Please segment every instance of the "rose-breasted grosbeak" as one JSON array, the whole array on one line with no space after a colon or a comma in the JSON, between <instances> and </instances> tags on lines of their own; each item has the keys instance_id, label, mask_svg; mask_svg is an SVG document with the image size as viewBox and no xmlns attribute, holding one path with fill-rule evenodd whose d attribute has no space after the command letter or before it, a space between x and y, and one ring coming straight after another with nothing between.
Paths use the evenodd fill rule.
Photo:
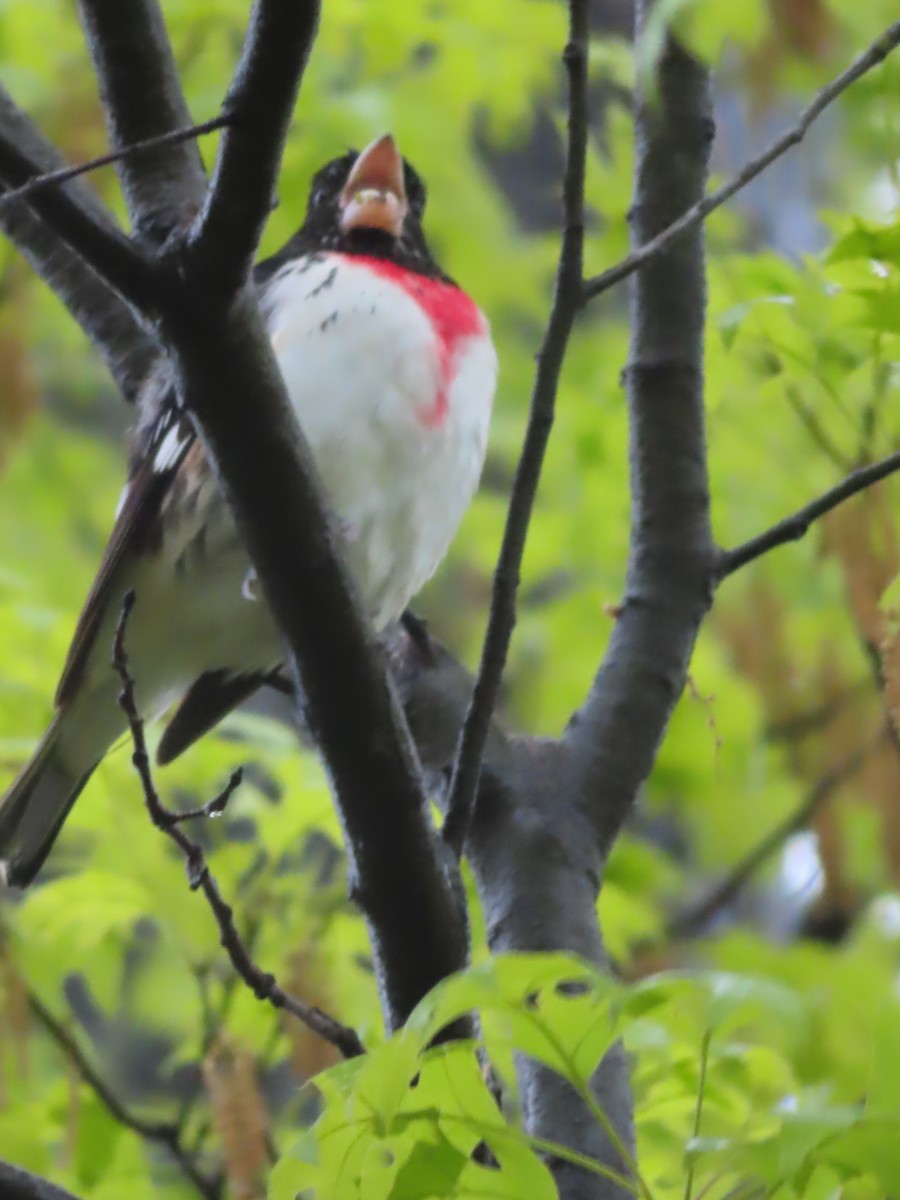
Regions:
<instances>
[{"instance_id":1,"label":"rose-breasted grosbeak","mask_svg":"<svg viewBox=\"0 0 900 1200\"><path fill-rule=\"evenodd\" d=\"M261 305L276 356L344 537L345 553L373 623L379 628L398 616L440 563L477 485L485 451L497 366L487 322L477 307L436 265L421 230L425 188L389 135L327 164L313 179L304 225L279 253L256 269ZM130 472L102 564L81 615L57 694L55 716L42 741L0 805L0 861L7 883L22 886L34 879L72 805L102 757L126 728L109 655L123 594L133 587L137 598L128 633L129 660L141 711L152 717L181 700L160 742L158 759L169 762L260 685L280 663L280 641L268 609L254 591L254 577L232 519L191 425L162 370L146 386L135 434Z\"/></svg>"}]
</instances>

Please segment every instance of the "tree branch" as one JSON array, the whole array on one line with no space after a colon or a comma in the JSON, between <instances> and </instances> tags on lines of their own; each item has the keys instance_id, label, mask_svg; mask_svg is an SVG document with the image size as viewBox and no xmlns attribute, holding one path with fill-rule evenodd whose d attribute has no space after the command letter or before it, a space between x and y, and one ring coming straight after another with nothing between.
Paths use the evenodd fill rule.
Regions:
<instances>
[{"instance_id":1,"label":"tree branch","mask_svg":"<svg viewBox=\"0 0 900 1200\"><path fill-rule=\"evenodd\" d=\"M158 0L79 0L79 11L99 83L112 150L170 134L193 124L183 93ZM173 229L186 228L202 203L206 190L206 179L198 146L193 140L163 142L138 160L128 156L118 161L118 172L136 234L158 244L167 239Z\"/></svg>"},{"instance_id":2,"label":"tree branch","mask_svg":"<svg viewBox=\"0 0 900 1200\"><path fill-rule=\"evenodd\" d=\"M46 172L13 190L0 194L0 210L11 203L24 199L46 188L62 184L80 176L132 156L148 153L163 147L192 140L225 127L231 122L232 118L226 115L220 115L203 123L124 146L119 149L75 165L70 165Z\"/></svg>"},{"instance_id":3,"label":"tree branch","mask_svg":"<svg viewBox=\"0 0 900 1200\"><path fill-rule=\"evenodd\" d=\"M197 423L224 488L269 605L287 643L287 656L305 706L305 717L328 767L347 845L352 894L366 918L388 1027L399 1027L422 996L442 978L465 965L467 950L464 909L455 866L432 828L415 751L368 622L363 619L356 592L339 555L314 462L291 409L252 294L248 289L222 319L198 303L184 311L189 324L172 332L171 341L182 394Z\"/></svg>"},{"instance_id":4,"label":"tree branch","mask_svg":"<svg viewBox=\"0 0 900 1200\"><path fill-rule=\"evenodd\" d=\"M235 291L248 275L263 228L273 203L282 144L286 135L301 79L319 20L319 0L254 0L249 32L222 110L239 118L223 136L207 200L189 240L189 252L197 271L204 275L211 290Z\"/></svg>"},{"instance_id":5,"label":"tree branch","mask_svg":"<svg viewBox=\"0 0 900 1200\"><path fill-rule=\"evenodd\" d=\"M563 186L564 227L552 307L539 353L523 450L517 466L498 563L494 574L490 613L477 679L462 731L451 782L449 808L442 836L458 857L462 853L475 801L482 756L504 669L514 626L522 557L546 449L553 422L557 390L571 330L579 306L582 283L585 167L588 131L588 74L589 0L569 0L569 38L563 55L569 82L566 159Z\"/></svg>"},{"instance_id":6,"label":"tree branch","mask_svg":"<svg viewBox=\"0 0 900 1200\"><path fill-rule=\"evenodd\" d=\"M33 992L29 991L28 1002L30 1010L74 1066L80 1077L94 1092L113 1118L120 1124L148 1140L163 1144L179 1168L205 1200L219 1200L221 1189L220 1180L205 1176L200 1170L193 1156L181 1143L182 1129L179 1123L147 1120L131 1112L119 1099L93 1066L71 1034Z\"/></svg>"},{"instance_id":7,"label":"tree branch","mask_svg":"<svg viewBox=\"0 0 900 1200\"><path fill-rule=\"evenodd\" d=\"M811 524L847 499L900 470L900 452L896 452L876 463L856 470L840 483L790 516L736 548L720 553L716 576L721 580L773 549L788 542L801 539L808 531Z\"/></svg>"},{"instance_id":8,"label":"tree branch","mask_svg":"<svg viewBox=\"0 0 900 1200\"><path fill-rule=\"evenodd\" d=\"M657 233L643 242L623 260L585 282L581 298L584 303L606 291L630 275L668 246L672 240L703 222L709 215L759 175L778 158L802 141L810 126L832 102L861 77L882 62L900 43L900 21L894 23L840 75L819 91L794 125L757 157L751 160L727 182L690 206Z\"/></svg>"},{"instance_id":9,"label":"tree branch","mask_svg":"<svg viewBox=\"0 0 900 1200\"><path fill-rule=\"evenodd\" d=\"M583 707L576 713L564 738L572 753L560 786L578 791L593 820L601 855L608 850L651 768L675 702L683 689L696 636L711 601L715 558L710 529L703 398L704 255L702 226L693 226L642 267L632 293L630 362L625 372L629 412L632 522L625 597L603 662ZM638 96L636 119L637 154L631 237L641 246L703 191L713 131L708 72L670 37L659 64L658 101ZM651 0L638 4L638 36L651 9Z\"/></svg>"},{"instance_id":10,"label":"tree branch","mask_svg":"<svg viewBox=\"0 0 900 1200\"><path fill-rule=\"evenodd\" d=\"M363 1047L355 1031L343 1025L317 1007L309 1005L285 992L271 974L263 972L255 963L237 928L232 908L226 903L206 861L202 846L182 831L180 825L185 819L221 812L241 782L242 771L236 771L223 791L206 806L189 814L171 812L163 806L153 780L144 733L144 724L136 706L134 683L129 671L125 642L127 622L135 601L135 593L131 591L125 596L117 626L113 650L113 665L123 687L118 701L128 721L134 747L133 762L141 782L148 813L154 826L175 842L184 857L190 889L202 891L220 931L220 941L238 975L257 998L293 1015L315 1033L334 1046L348 1059L363 1053Z\"/></svg>"},{"instance_id":11,"label":"tree branch","mask_svg":"<svg viewBox=\"0 0 900 1200\"><path fill-rule=\"evenodd\" d=\"M79 1200L73 1194L51 1183L47 1180L10 1164L0 1161L0 1194L4 1200Z\"/></svg>"},{"instance_id":12,"label":"tree branch","mask_svg":"<svg viewBox=\"0 0 900 1200\"><path fill-rule=\"evenodd\" d=\"M146 313L155 307L158 289L156 275L151 264L130 240L107 220L101 222L81 205L70 190L72 184L40 192L30 198L29 207L59 238L128 303ZM17 188L43 173L23 149L12 140L5 131L0 130L0 179Z\"/></svg>"},{"instance_id":13,"label":"tree branch","mask_svg":"<svg viewBox=\"0 0 900 1200\"><path fill-rule=\"evenodd\" d=\"M22 202L6 206L0 201L0 228L59 297L103 357L113 378L126 399L133 400L160 350L119 295ZM63 162L60 154L43 136L31 120L0 85L0 138L5 137L20 147L38 171L45 172L55 169ZM109 215L92 191L78 184L70 184L68 195L101 225L110 223Z\"/></svg>"}]
</instances>

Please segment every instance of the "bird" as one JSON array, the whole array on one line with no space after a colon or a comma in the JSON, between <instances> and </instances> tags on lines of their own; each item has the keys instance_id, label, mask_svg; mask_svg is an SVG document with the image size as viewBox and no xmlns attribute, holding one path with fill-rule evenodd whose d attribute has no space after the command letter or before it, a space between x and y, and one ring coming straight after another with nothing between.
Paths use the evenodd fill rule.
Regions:
<instances>
[{"instance_id":1,"label":"bird","mask_svg":"<svg viewBox=\"0 0 900 1200\"><path fill-rule=\"evenodd\" d=\"M438 266L423 232L426 186L387 133L358 153L351 151L325 164L312 178L304 222L280 251L253 271L262 315L294 411L311 448L351 574L376 632L395 621L442 561L476 489L485 457L498 365L489 324L476 302ZM25 887L36 877L73 805L99 763L129 726L118 702L119 681L111 667L111 650L125 592L135 592L126 645L139 711L152 720L176 706L158 745L157 761L168 764L272 676L283 660L279 636L225 500L188 415L179 405L170 368L163 362L144 384L132 437L129 468L109 542L81 613L57 690L53 718L33 754L0 802L0 876L8 886Z\"/></svg>"}]
</instances>

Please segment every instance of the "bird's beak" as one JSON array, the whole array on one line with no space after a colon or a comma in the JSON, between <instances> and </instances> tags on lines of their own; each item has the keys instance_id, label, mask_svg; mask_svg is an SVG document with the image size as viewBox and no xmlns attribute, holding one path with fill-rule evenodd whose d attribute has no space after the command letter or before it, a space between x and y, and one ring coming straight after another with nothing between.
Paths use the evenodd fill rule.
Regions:
<instances>
[{"instance_id":1,"label":"bird's beak","mask_svg":"<svg viewBox=\"0 0 900 1200\"><path fill-rule=\"evenodd\" d=\"M360 228L384 230L396 238L401 237L408 208L408 203L404 183L403 162L392 135L385 134L368 145L359 156L354 165L339 198L341 228L345 233Z\"/></svg>"}]
</instances>

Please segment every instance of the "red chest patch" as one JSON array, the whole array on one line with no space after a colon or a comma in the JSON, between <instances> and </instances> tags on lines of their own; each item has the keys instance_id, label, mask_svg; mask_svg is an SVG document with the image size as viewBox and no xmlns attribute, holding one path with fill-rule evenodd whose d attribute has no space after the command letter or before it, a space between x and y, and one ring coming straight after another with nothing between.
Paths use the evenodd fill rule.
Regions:
<instances>
[{"instance_id":1,"label":"red chest patch","mask_svg":"<svg viewBox=\"0 0 900 1200\"><path fill-rule=\"evenodd\" d=\"M418 304L430 322L437 340L440 368L440 386L433 409L423 415L423 423L433 427L442 425L448 410L448 392L453 379L456 351L461 340L485 333L486 327L484 317L469 296L453 284L425 277L389 261L374 257L359 255L346 255L354 262L363 264L374 274L397 285Z\"/></svg>"}]
</instances>

